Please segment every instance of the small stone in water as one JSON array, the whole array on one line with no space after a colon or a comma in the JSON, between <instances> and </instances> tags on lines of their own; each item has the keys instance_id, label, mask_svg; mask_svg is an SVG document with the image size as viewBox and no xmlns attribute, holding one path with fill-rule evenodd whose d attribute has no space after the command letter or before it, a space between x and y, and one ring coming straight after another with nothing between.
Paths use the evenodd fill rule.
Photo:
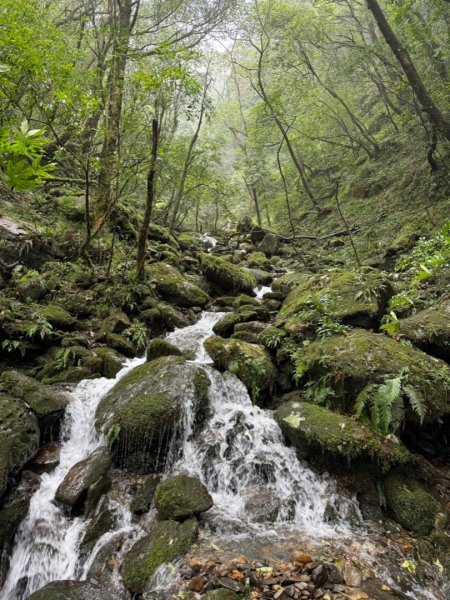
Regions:
<instances>
[{"instance_id":1,"label":"small stone in water","mask_svg":"<svg viewBox=\"0 0 450 600\"><path fill-rule=\"evenodd\" d=\"M311 556L302 552L303 551L294 551L291 556L290 558L290 562L303 564L311 563L313 560Z\"/></svg>"},{"instance_id":2,"label":"small stone in water","mask_svg":"<svg viewBox=\"0 0 450 600\"><path fill-rule=\"evenodd\" d=\"M203 589L205 585L206 581L204 577L199 575L199 576L194 577L189 583L188 588L189 591L196 592L200 593Z\"/></svg>"}]
</instances>

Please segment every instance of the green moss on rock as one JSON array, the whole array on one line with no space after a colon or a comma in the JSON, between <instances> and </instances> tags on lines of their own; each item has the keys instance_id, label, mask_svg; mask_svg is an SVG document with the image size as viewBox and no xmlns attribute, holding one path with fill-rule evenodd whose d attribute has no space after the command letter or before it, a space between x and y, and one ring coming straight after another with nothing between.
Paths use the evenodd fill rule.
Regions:
<instances>
[{"instance_id":1,"label":"green moss on rock","mask_svg":"<svg viewBox=\"0 0 450 600\"><path fill-rule=\"evenodd\" d=\"M153 263L147 267L147 274L149 279L155 286L157 291L162 297L168 301L184 307L199 306L203 307L211 300L206 292L183 276L181 272L173 266L165 262L158 263Z\"/></svg>"},{"instance_id":2,"label":"green moss on rock","mask_svg":"<svg viewBox=\"0 0 450 600\"><path fill-rule=\"evenodd\" d=\"M444 302L430 308L420 311L409 317L399 321L400 327L400 334L420 348L444 359L449 363L450 357L450 302Z\"/></svg>"},{"instance_id":3,"label":"green moss on rock","mask_svg":"<svg viewBox=\"0 0 450 600\"><path fill-rule=\"evenodd\" d=\"M236 292L240 290L250 292L256 287L256 279L248 272L222 258L208 254L202 253L200 256L202 269L207 278L212 282L220 286L223 290Z\"/></svg>"},{"instance_id":4,"label":"green moss on rock","mask_svg":"<svg viewBox=\"0 0 450 600\"><path fill-rule=\"evenodd\" d=\"M235 313L231 313L226 315L216 323L213 327L213 331L216 335L224 337L228 337L234 332L235 326L243 321L244 317Z\"/></svg>"},{"instance_id":5,"label":"green moss on rock","mask_svg":"<svg viewBox=\"0 0 450 600\"><path fill-rule=\"evenodd\" d=\"M213 505L213 500L205 486L201 483L199 479L185 475L179 475L171 477L157 486L155 496L155 505L159 515L163 519L171 519L180 520L208 511Z\"/></svg>"},{"instance_id":6,"label":"green moss on rock","mask_svg":"<svg viewBox=\"0 0 450 600\"><path fill-rule=\"evenodd\" d=\"M72 329L76 325L77 321L68 311L59 306L55 305L48 305L39 307L39 314L47 320L54 328L65 329Z\"/></svg>"},{"instance_id":7,"label":"green moss on rock","mask_svg":"<svg viewBox=\"0 0 450 600\"><path fill-rule=\"evenodd\" d=\"M147 361L151 361L155 359L159 358L163 356L182 356L182 352L175 346L169 342L163 339L157 338L150 342L147 348L146 355Z\"/></svg>"},{"instance_id":8,"label":"green moss on rock","mask_svg":"<svg viewBox=\"0 0 450 600\"><path fill-rule=\"evenodd\" d=\"M196 519L190 519L182 523L171 520L158 522L152 532L138 541L125 556L122 569L122 578L127 589L132 593L143 593L150 578L160 565L176 560L188 550L196 538L198 525Z\"/></svg>"},{"instance_id":9,"label":"green moss on rock","mask_svg":"<svg viewBox=\"0 0 450 600\"><path fill-rule=\"evenodd\" d=\"M206 350L212 359L216 367L222 370L229 370L237 376L246 386L254 401L258 399L260 393L267 394L273 389L278 373L272 362L269 354L266 349L259 345L251 344L235 339L226 340L220 337L213 337L206 340L204 344Z\"/></svg>"},{"instance_id":10,"label":"green moss on rock","mask_svg":"<svg viewBox=\"0 0 450 600\"><path fill-rule=\"evenodd\" d=\"M266 348L270 350L274 350L281 346L282 342L287 336L286 332L282 329L274 326L269 326L259 333L258 338L258 343L262 345Z\"/></svg>"},{"instance_id":11,"label":"green moss on rock","mask_svg":"<svg viewBox=\"0 0 450 600\"><path fill-rule=\"evenodd\" d=\"M295 289L291 291L285 300L279 314L286 319L302 315L306 312L317 313L317 319L322 313L331 316L336 320L357 326L370 327L376 325L384 310L390 291L390 285L385 275L375 270L364 269L351 271L334 271L326 274L306 277ZM313 314L305 318L315 320Z\"/></svg>"},{"instance_id":12,"label":"green moss on rock","mask_svg":"<svg viewBox=\"0 0 450 600\"><path fill-rule=\"evenodd\" d=\"M396 521L408 529L419 535L428 535L432 532L436 518L441 513L445 514L445 509L438 500L429 493L415 480L395 475L390 475L385 482L384 488L387 505Z\"/></svg>"},{"instance_id":13,"label":"green moss on rock","mask_svg":"<svg viewBox=\"0 0 450 600\"><path fill-rule=\"evenodd\" d=\"M383 471L387 471L394 465L408 464L411 460L411 455L404 445L393 440L388 440L383 436L373 433L370 428L352 418L333 412L326 408L309 403L296 400L291 400L282 404L275 412L275 418L284 434L291 444L295 446L302 458L312 458L318 453L322 453L331 458L345 459L344 464L354 461L372 462Z\"/></svg>"},{"instance_id":14,"label":"green moss on rock","mask_svg":"<svg viewBox=\"0 0 450 600\"><path fill-rule=\"evenodd\" d=\"M11 477L17 474L26 462L32 458L38 449L40 434L37 418L24 402L16 398L0 393L0 499L6 490Z\"/></svg>"},{"instance_id":15,"label":"green moss on rock","mask_svg":"<svg viewBox=\"0 0 450 600\"><path fill-rule=\"evenodd\" d=\"M337 399L345 403L347 409L353 410L353 401L368 383L383 383L386 377L396 377L403 373L404 377L403 381L418 391L424 397L426 408L425 421L434 421L445 415L450 414L450 367L444 362L428 355L419 350L396 341L381 334L376 334L360 329L354 329L349 335L333 336L320 341L316 341L305 347L301 347L296 351L295 365L297 373L307 376L312 381L320 382L323 377L328 377L328 385L332 386Z\"/></svg>"},{"instance_id":16,"label":"green moss on rock","mask_svg":"<svg viewBox=\"0 0 450 600\"><path fill-rule=\"evenodd\" d=\"M204 385L199 385L204 378L197 373L203 370L197 365L187 362L184 358L176 356L164 356L146 363L134 369L119 381L114 387L100 402L96 414L96 427L110 433L112 444L113 462L115 466L137 472L151 473L164 465L167 451L174 433L181 424L182 409L188 397L192 397L195 411L200 414L206 410L208 400Z\"/></svg>"}]
</instances>

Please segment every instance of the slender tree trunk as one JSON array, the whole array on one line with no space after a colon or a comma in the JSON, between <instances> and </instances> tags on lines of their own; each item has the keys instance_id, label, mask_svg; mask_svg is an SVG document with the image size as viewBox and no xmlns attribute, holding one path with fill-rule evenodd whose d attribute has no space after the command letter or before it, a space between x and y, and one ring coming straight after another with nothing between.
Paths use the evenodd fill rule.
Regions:
<instances>
[{"instance_id":1,"label":"slender tree trunk","mask_svg":"<svg viewBox=\"0 0 450 600\"><path fill-rule=\"evenodd\" d=\"M184 191L186 181L190 166L192 165L193 152L198 139L203 122L206 108L207 93L209 88L210 83L208 80L208 74L207 72L200 110L200 114L196 129L189 145L182 171L178 188L175 195L173 210L170 222L170 227L174 228L176 223Z\"/></svg>"},{"instance_id":2,"label":"slender tree trunk","mask_svg":"<svg viewBox=\"0 0 450 600\"><path fill-rule=\"evenodd\" d=\"M157 162L159 142L160 127L157 115L152 119L152 143L150 163L147 179L147 190L146 205L143 220L138 239L137 258L137 277L142 279L144 272L144 267L146 255L148 233L155 197L155 189Z\"/></svg>"},{"instance_id":3,"label":"slender tree trunk","mask_svg":"<svg viewBox=\"0 0 450 600\"><path fill-rule=\"evenodd\" d=\"M104 139L100 157L100 167L95 208L95 216L96 222L101 221L108 213L112 203L112 182L114 175L114 165L119 143L123 95L128 49L132 25L132 0L113 0L115 13L112 19L112 27L116 30L113 48L113 63L111 68L110 85L110 94L106 109L106 119Z\"/></svg>"},{"instance_id":4,"label":"slender tree trunk","mask_svg":"<svg viewBox=\"0 0 450 600\"><path fill-rule=\"evenodd\" d=\"M434 124L446 139L450 142L450 121L447 120L428 92L420 76L408 51L399 40L391 27L382 10L377 0L366 0L367 6L373 15L378 26L386 42L389 46L396 57L404 72L413 91L416 95L424 112L427 114L432 124Z\"/></svg>"}]
</instances>

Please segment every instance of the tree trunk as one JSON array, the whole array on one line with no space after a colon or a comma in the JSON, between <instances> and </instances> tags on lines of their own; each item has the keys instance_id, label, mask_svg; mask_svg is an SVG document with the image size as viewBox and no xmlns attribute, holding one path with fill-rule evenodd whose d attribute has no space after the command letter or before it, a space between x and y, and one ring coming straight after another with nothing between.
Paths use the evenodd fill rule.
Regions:
<instances>
[{"instance_id":1,"label":"tree trunk","mask_svg":"<svg viewBox=\"0 0 450 600\"><path fill-rule=\"evenodd\" d=\"M106 118L104 139L100 159L100 169L98 177L98 184L95 208L95 216L96 222L100 222L109 212L112 202L112 182L114 174L114 166L119 143L123 95L128 49L132 25L132 0L114 0L114 6L117 11L111 21L111 27L116 30L113 48L113 62L110 75L110 94L106 110Z\"/></svg>"},{"instance_id":2,"label":"tree trunk","mask_svg":"<svg viewBox=\"0 0 450 600\"><path fill-rule=\"evenodd\" d=\"M152 143L150 163L147 179L147 190L146 205L142 225L139 233L137 255L137 277L142 279L144 272L144 267L146 255L148 231L155 198L155 188L157 161L160 129L157 114L152 121Z\"/></svg>"},{"instance_id":3,"label":"tree trunk","mask_svg":"<svg viewBox=\"0 0 450 600\"><path fill-rule=\"evenodd\" d=\"M386 42L389 46L396 57L404 72L413 91L416 95L424 112L427 114L432 124L434 124L446 139L450 141L450 123L444 116L428 92L416 68L408 51L399 40L388 22L377 0L366 0L367 6L373 15L378 26Z\"/></svg>"}]
</instances>

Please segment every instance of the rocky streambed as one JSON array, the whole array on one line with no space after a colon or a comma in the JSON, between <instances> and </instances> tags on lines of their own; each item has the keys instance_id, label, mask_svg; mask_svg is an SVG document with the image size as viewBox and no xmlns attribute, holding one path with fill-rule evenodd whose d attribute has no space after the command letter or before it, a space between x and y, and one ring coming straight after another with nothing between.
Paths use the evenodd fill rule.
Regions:
<instances>
[{"instance_id":1,"label":"rocky streambed","mask_svg":"<svg viewBox=\"0 0 450 600\"><path fill-rule=\"evenodd\" d=\"M5 600L49 598L111 598L188 596L274 598L446 598L448 594L448 478L445 473L446 434L450 412L450 366L444 361L448 326L434 323L432 339L414 329L411 318L401 321L404 335L391 337L376 332L396 281L376 269L334 270L318 275L297 269L286 275L277 265L278 240L266 237L256 252L254 242L240 242L230 255L230 245L217 244L211 252L202 252L200 240L165 235L159 261L148 264L150 286L131 311L122 305L103 318L80 318L70 304L65 326L53 320L62 347L47 350L48 356L68 356L66 366L40 360L37 339L24 352L29 368L7 369L0 377L2 395L2 439L13 439L0 457L3 486L0 535L4 584L0 597ZM395 432L374 427L374 400L380 392L391 393L400 421ZM138 354L132 320L135 310L152 335L144 358L131 359L121 371L124 354ZM68 394L54 383L90 376ZM448 298L441 292L436 310L445 314ZM71 299L80 291L61 291Z\"/></svg>"}]
</instances>

